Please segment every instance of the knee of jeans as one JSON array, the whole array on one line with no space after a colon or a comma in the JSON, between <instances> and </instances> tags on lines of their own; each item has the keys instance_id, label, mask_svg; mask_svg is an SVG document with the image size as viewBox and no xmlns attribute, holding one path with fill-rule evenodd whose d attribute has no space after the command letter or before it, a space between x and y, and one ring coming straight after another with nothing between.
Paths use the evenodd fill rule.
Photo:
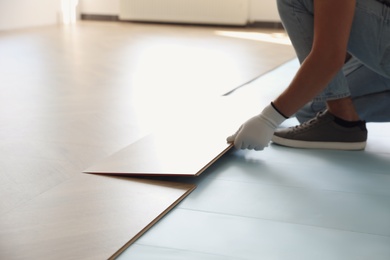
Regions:
<instances>
[{"instance_id":1,"label":"knee of jeans","mask_svg":"<svg viewBox=\"0 0 390 260\"><path fill-rule=\"evenodd\" d=\"M309 112L304 109L302 109L295 113L295 116L297 120L298 120L300 124L301 124L311 119L312 117L313 119L313 114L311 113L307 113Z\"/></svg>"},{"instance_id":2,"label":"knee of jeans","mask_svg":"<svg viewBox=\"0 0 390 260\"><path fill-rule=\"evenodd\" d=\"M315 117L318 112L322 111L327 108L326 107L325 102L310 102L307 104L298 111L295 114L296 119L301 123L303 123Z\"/></svg>"},{"instance_id":3,"label":"knee of jeans","mask_svg":"<svg viewBox=\"0 0 390 260\"><path fill-rule=\"evenodd\" d=\"M383 55L381 60L380 65L382 69L386 76L390 77L390 46L388 46Z\"/></svg>"}]
</instances>

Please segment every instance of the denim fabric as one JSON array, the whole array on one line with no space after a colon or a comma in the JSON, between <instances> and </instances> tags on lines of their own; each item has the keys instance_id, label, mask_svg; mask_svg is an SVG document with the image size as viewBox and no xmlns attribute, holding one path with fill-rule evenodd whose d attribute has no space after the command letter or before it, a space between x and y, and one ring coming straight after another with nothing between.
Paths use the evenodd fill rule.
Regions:
<instances>
[{"instance_id":1,"label":"denim fabric","mask_svg":"<svg viewBox=\"0 0 390 260\"><path fill-rule=\"evenodd\" d=\"M377 1L389 6L390 6L390 0L375 0Z\"/></svg>"},{"instance_id":2,"label":"denim fabric","mask_svg":"<svg viewBox=\"0 0 390 260\"><path fill-rule=\"evenodd\" d=\"M301 121L311 118L319 111L325 109L325 101L351 96L360 116L367 121L390 121L390 7L375 0L357 0L355 14L348 45L348 52L353 56L322 92L310 103L297 113L297 118ZM313 22L313 0L278 0L278 10L284 26L291 40L299 60L301 64L310 52L312 45L314 29Z\"/></svg>"},{"instance_id":3,"label":"denim fabric","mask_svg":"<svg viewBox=\"0 0 390 260\"><path fill-rule=\"evenodd\" d=\"M347 82L350 87L351 95L355 108L361 119L370 122L390 122L390 80L387 78L373 71L365 66L355 58L351 58L345 65L343 68L343 72L346 76ZM326 109L326 105L325 101L312 101L299 110L296 114L297 119L302 123L314 117L317 113Z\"/></svg>"}]
</instances>

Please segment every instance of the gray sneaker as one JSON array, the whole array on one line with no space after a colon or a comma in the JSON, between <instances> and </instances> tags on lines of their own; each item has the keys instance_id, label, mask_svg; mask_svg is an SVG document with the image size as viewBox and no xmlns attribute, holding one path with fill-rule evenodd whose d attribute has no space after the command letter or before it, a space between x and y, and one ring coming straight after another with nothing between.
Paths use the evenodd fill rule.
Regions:
<instances>
[{"instance_id":1,"label":"gray sneaker","mask_svg":"<svg viewBox=\"0 0 390 260\"><path fill-rule=\"evenodd\" d=\"M350 127L345 127L335 122L335 117L327 111L317 113L316 117L300 125L283 129L277 129L274 134L272 141L277 144L290 147L301 148L325 149L348 150L362 150L366 147L367 133L366 125L364 121L360 121L356 126Z\"/></svg>"}]
</instances>

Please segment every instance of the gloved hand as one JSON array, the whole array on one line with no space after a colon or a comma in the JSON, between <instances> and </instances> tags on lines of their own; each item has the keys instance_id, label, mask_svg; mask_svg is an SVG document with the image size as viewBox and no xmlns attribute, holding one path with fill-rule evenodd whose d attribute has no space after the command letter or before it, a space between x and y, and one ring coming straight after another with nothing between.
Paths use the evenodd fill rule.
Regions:
<instances>
[{"instance_id":1,"label":"gloved hand","mask_svg":"<svg viewBox=\"0 0 390 260\"><path fill-rule=\"evenodd\" d=\"M243 124L241 126L235 134L228 137L226 142L234 143L235 148L240 149L246 149L263 150L269 143L273 135L275 130L286 118L282 115L270 104L266 107L264 109L260 114L253 117L248 120Z\"/></svg>"}]
</instances>

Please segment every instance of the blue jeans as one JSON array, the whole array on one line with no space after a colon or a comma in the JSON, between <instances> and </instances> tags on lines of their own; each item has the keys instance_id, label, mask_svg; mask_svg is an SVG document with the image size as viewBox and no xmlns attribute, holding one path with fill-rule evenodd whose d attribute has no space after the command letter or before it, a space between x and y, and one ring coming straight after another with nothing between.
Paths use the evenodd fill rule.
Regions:
<instances>
[{"instance_id":1,"label":"blue jeans","mask_svg":"<svg viewBox=\"0 0 390 260\"><path fill-rule=\"evenodd\" d=\"M360 117L368 122L383 122L390 121L390 7L374 0L357 0L355 15L348 44L348 52L353 56L344 66L322 92L311 102L295 114L301 123L314 117L316 113L325 109L327 100L338 99L350 96ZM302 63L311 51L314 30L313 7L313 0L278 0L278 9L283 24L295 49L298 59Z\"/></svg>"}]
</instances>

